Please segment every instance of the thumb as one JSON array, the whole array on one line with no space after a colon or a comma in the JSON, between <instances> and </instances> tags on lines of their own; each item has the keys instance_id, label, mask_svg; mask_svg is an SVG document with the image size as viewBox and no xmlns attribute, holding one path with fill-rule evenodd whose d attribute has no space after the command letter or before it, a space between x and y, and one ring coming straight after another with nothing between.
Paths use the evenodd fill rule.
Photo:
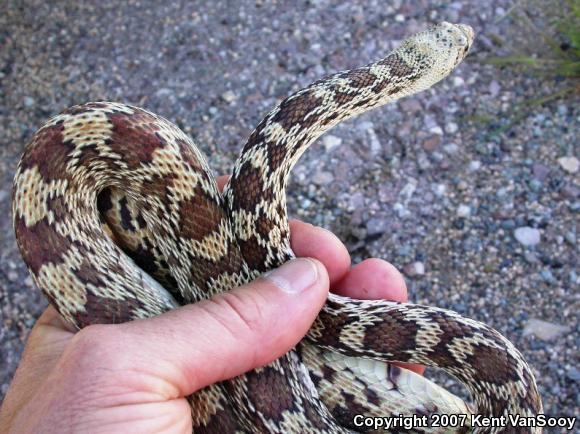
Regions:
<instances>
[{"instance_id":1,"label":"thumb","mask_svg":"<svg viewBox=\"0 0 580 434\"><path fill-rule=\"evenodd\" d=\"M97 326L96 332L103 336L88 340L95 343L100 340L99 357L91 359L96 363L113 364L104 368L144 374L145 378L153 377L164 381L136 381L124 375L131 387L146 387L147 391L161 394L167 399L188 395L210 384L236 376L277 359L291 349L306 333L327 297L329 284L327 272L321 263L313 259L299 258L288 262L251 283L201 302L185 306L157 317L127 323L115 326ZM77 335L82 335L85 330L90 333L91 325ZM103 354L113 354L113 357L103 357Z\"/></svg>"}]
</instances>

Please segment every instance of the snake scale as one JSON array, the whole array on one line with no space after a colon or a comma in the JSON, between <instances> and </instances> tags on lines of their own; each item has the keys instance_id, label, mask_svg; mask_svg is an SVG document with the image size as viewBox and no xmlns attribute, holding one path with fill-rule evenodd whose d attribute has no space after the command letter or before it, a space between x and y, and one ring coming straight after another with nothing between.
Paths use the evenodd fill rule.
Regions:
<instances>
[{"instance_id":1,"label":"snake scale","mask_svg":"<svg viewBox=\"0 0 580 434\"><path fill-rule=\"evenodd\" d=\"M291 169L310 144L334 125L362 112L428 88L448 75L465 57L474 39L471 27L443 22L405 40L396 50L378 62L328 76L286 98L263 119L249 137L222 194L204 158L191 139L169 121L142 109L118 103L96 102L71 107L47 122L31 139L18 166L13 186L13 217L18 246L35 282L66 321L78 329L96 323L117 323L159 314L180 305L195 302L248 282L293 257L286 208L285 189ZM533 416L543 411L531 369L511 343L490 327L441 308L374 300L362 301L331 294L305 339L294 350L269 365L202 390L190 397L195 433L345 433L366 431L352 421L356 414L375 416L473 412L491 416L514 414ZM458 378L472 393L474 408L416 374L387 364L390 360L435 366ZM540 429L473 427L474 432L539 432ZM426 427L411 432L436 432L438 428Z\"/></svg>"}]
</instances>

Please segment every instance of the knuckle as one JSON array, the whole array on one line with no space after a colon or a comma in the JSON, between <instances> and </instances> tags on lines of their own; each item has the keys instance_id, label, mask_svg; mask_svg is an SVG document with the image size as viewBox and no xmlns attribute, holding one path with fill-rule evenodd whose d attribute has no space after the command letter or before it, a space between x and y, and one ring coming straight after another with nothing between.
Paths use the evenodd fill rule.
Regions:
<instances>
[{"instance_id":1,"label":"knuckle","mask_svg":"<svg viewBox=\"0 0 580 434\"><path fill-rule=\"evenodd\" d=\"M93 366L102 366L113 367L120 362L120 356L125 343L124 333L114 325L106 325L98 324L88 326L77 332L71 341L68 350L65 354L79 364Z\"/></svg>"},{"instance_id":2,"label":"knuckle","mask_svg":"<svg viewBox=\"0 0 580 434\"><path fill-rule=\"evenodd\" d=\"M243 294L235 292L231 292L227 294L219 294L211 299L211 301L217 309L211 309L213 317L233 335L238 336L250 334L259 334L263 332L266 315L264 308L257 295L249 291Z\"/></svg>"}]
</instances>

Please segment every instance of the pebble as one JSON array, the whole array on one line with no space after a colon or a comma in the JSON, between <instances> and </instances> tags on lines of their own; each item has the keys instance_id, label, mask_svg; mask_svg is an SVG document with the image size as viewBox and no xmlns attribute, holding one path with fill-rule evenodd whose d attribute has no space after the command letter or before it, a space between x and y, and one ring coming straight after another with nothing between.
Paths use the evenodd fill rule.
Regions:
<instances>
[{"instance_id":1,"label":"pebble","mask_svg":"<svg viewBox=\"0 0 580 434\"><path fill-rule=\"evenodd\" d=\"M470 216L471 214L471 209L468 205L460 204L456 211L456 215L461 218L466 218Z\"/></svg>"},{"instance_id":2,"label":"pebble","mask_svg":"<svg viewBox=\"0 0 580 434\"><path fill-rule=\"evenodd\" d=\"M425 266L423 262L419 261L415 261L404 266L403 270L406 275L410 277L425 275Z\"/></svg>"},{"instance_id":3,"label":"pebble","mask_svg":"<svg viewBox=\"0 0 580 434\"><path fill-rule=\"evenodd\" d=\"M536 179L531 179L528 184L531 190L536 193L541 191L543 187L543 186L542 182Z\"/></svg>"},{"instance_id":4,"label":"pebble","mask_svg":"<svg viewBox=\"0 0 580 434\"><path fill-rule=\"evenodd\" d=\"M445 132L452 134L456 133L458 131L458 127L457 123L453 122L448 122L445 127Z\"/></svg>"},{"instance_id":5,"label":"pebble","mask_svg":"<svg viewBox=\"0 0 580 434\"><path fill-rule=\"evenodd\" d=\"M472 171L478 171L481 167L481 161L477 160L471 160L469 164L469 170Z\"/></svg>"},{"instance_id":6,"label":"pebble","mask_svg":"<svg viewBox=\"0 0 580 434\"><path fill-rule=\"evenodd\" d=\"M373 217L367 221L366 226L367 233L369 236L378 235L386 232L389 228L388 220L385 218L379 218Z\"/></svg>"},{"instance_id":7,"label":"pebble","mask_svg":"<svg viewBox=\"0 0 580 434\"><path fill-rule=\"evenodd\" d=\"M515 228L514 235L515 239L521 244L527 247L536 245L540 243L541 237L540 232L538 229L527 226L522 227Z\"/></svg>"},{"instance_id":8,"label":"pebble","mask_svg":"<svg viewBox=\"0 0 580 434\"><path fill-rule=\"evenodd\" d=\"M562 104L559 104L557 108L558 114L561 116L566 116L568 113L568 108L566 105Z\"/></svg>"},{"instance_id":9,"label":"pebble","mask_svg":"<svg viewBox=\"0 0 580 434\"><path fill-rule=\"evenodd\" d=\"M23 101L24 103L25 107L29 108L35 105L35 99L29 96L25 96Z\"/></svg>"},{"instance_id":10,"label":"pebble","mask_svg":"<svg viewBox=\"0 0 580 434\"><path fill-rule=\"evenodd\" d=\"M341 145L342 143L342 138L333 135L327 134L322 138L323 145L327 151L329 151Z\"/></svg>"},{"instance_id":11,"label":"pebble","mask_svg":"<svg viewBox=\"0 0 580 434\"><path fill-rule=\"evenodd\" d=\"M429 136L428 138L423 141L423 149L429 152L431 152L435 151L441 142L441 136L439 135L434 135L436 134Z\"/></svg>"},{"instance_id":12,"label":"pebble","mask_svg":"<svg viewBox=\"0 0 580 434\"><path fill-rule=\"evenodd\" d=\"M457 145L453 143L450 143L443 146L443 150L448 154L456 154L459 149L458 145Z\"/></svg>"},{"instance_id":13,"label":"pebble","mask_svg":"<svg viewBox=\"0 0 580 434\"><path fill-rule=\"evenodd\" d=\"M514 220L512 219L506 219L501 222L501 227L506 230L513 230L516 226L516 224Z\"/></svg>"},{"instance_id":14,"label":"pebble","mask_svg":"<svg viewBox=\"0 0 580 434\"><path fill-rule=\"evenodd\" d=\"M398 202L393 205L393 209L396 213L399 218L402 219L406 218L412 215L411 214L411 213L402 203Z\"/></svg>"},{"instance_id":15,"label":"pebble","mask_svg":"<svg viewBox=\"0 0 580 434\"><path fill-rule=\"evenodd\" d=\"M580 382L580 369L579 369L575 367L571 367L567 372L567 377L571 380L576 382Z\"/></svg>"},{"instance_id":16,"label":"pebble","mask_svg":"<svg viewBox=\"0 0 580 434\"><path fill-rule=\"evenodd\" d=\"M523 336L535 335L539 339L545 341L552 341L565 334L570 332L570 327L552 323L545 321L537 319L531 319L527 321L523 331Z\"/></svg>"},{"instance_id":17,"label":"pebble","mask_svg":"<svg viewBox=\"0 0 580 434\"><path fill-rule=\"evenodd\" d=\"M534 178L540 181L545 181L548 176L550 172L550 168L542 164L538 163L534 163L532 167L532 173Z\"/></svg>"},{"instance_id":18,"label":"pebble","mask_svg":"<svg viewBox=\"0 0 580 434\"><path fill-rule=\"evenodd\" d=\"M437 184L433 184L431 187L432 192L438 197L441 197L445 195L446 189L447 189L445 184L439 183L435 183Z\"/></svg>"},{"instance_id":19,"label":"pebble","mask_svg":"<svg viewBox=\"0 0 580 434\"><path fill-rule=\"evenodd\" d=\"M313 182L318 185L326 185L332 183L334 179L334 177L332 173L327 171L321 170L322 171L317 171L314 175L312 179Z\"/></svg>"},{"instance_id":20,"label":"pebble","mask_svg":"<svg viewBox=\"0 0 580 434\"><path fill-rule=\"evenodd\" d=\"M564 234L564 238L570 245L574 246L576 243L576 233L573 231L569 231Z\"/></svg>"},{"instance_id":21,"label":"pebble","mask_svg":"<svg viewBox=\"0 0 580 434\"><path fill-rule=\"evenodd\" d=\"M399 104L402 110L410 114L414 114L421 111L422 107L420 101L416 98L408 98L400 100Z\"/></svg>"},{"instance_id":22,"label":"pebble","mask_svg":"<svg viewBox=\"0 0 580 434\"><path fill-rule=\"evenodd\" d=\"M431 134L443 135L443 129L439 126L438 125L429 129L429 132L433 133Z\"/></svg>"},{"instance_id":23,"label":"pebble","mask_svg":"<svg viewBox=\"0 0 580 434\"><path fill-rule=\"evenodd\" d=\"M456 87L464 86L465 85L465 81L462 77L455 75L452 79L453 86Z\"/></svg>"},{"instance_id":24,"label":"pebble","mask_svg":"<svg viewBox=\"0 0 580 434\"><path fill-rule=\"evenodd\" d=\"M580 166L580 162L579 161L576 157L572 156L573 157L562 157L558 159L558 162L563 169L567 172L572 174L577 172Z\"/></svg>"},{"instance_id":25,"label":"pebble","mask_svg":"<svg viewBox=\"0 0 580 434\"><path fill-rule=\"evenodd\" d=\"M501 85L495 80L493 80L489 85L488 89L491 95L491 96L495 97L496 96L500 93L501 89Z\"/></svg>"},{"instance_id":26,"label":"pebble","mask_svg":"<svg viewBox=\"0 0 580 434\"><path fill-rule=\"evenodd\" d=\"M237 98L237 96L232 90L228 90L221 95L221 97L225 102L230 103L234 102Z\"/></svg>"},{"instance_id":27,"label":"pebble","mask_svg":"<svg viewBox=\"0 0 580 434\"><path fill-rule=\"evenodd\" d=\"M557 283L557 281L550 270L542 270L540 273L540 274L542 278L546 283L553 284Z\"/></svg>"}]
</instances>

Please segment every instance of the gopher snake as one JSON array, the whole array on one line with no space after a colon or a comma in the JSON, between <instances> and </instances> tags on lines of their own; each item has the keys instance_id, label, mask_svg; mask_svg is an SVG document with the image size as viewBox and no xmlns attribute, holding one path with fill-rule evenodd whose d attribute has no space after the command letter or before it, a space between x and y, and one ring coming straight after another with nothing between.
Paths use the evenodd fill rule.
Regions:
<instances>
[{"instance_id":1,"label":"gopher snake","mask_svg":"<svg viewBox=\"0 0 580 434\"><path fill-rule=\"evenodd\" d=\"M367 110L428 88L445 77L463 60L474 38L470 27L441 23L404 41L399 48L380 61L321 79L284 100L262 120L249 138L222 195L202 155L189 138L170 122L145 110L118 103L98 102L75 106L52 118L34 135L21 160L14 180L13 219L20 251L37 284L66 321L78 328L95 323L115 323L160 314L181 304L195 302L247 282L293 257L290 243L284 191L291 168L312 142L337 123ZM353 423L354 415L465 413L471 410L462 401L419 377L383 363L391 360L438 366L461 380L472 393L478 413L495 416L514 414L530 416L541 412L541 402L530 369L514 346L493 329L450 311L424 306L378 301L362 301L331 295L305 339L292 351L268 366L197 392L190 398L195 433L286 433L343 433L364 430ZM474 432L500 432L499 428L477 428ZM429 427L415 432L437 431Z\"/></svg>"}]
</instances>

